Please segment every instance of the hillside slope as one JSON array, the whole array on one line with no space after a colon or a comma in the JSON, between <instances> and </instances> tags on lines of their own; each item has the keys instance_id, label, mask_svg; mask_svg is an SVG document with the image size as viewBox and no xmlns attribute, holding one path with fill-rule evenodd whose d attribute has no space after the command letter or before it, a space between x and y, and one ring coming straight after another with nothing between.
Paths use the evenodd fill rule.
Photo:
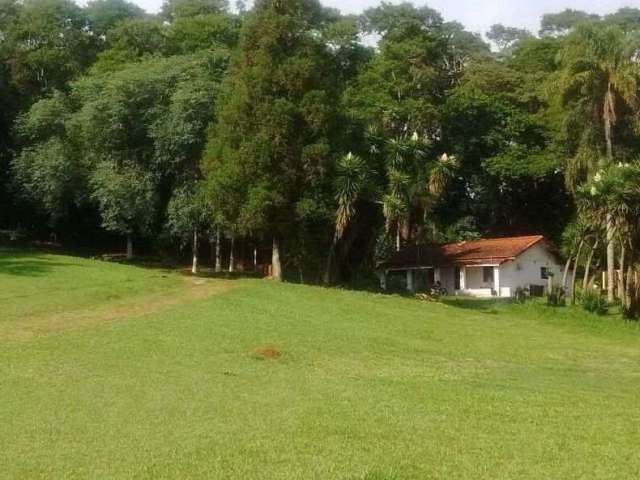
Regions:
<instances>
[{"instance_id":1,"label":"hillside slope","mask_svg":"<svg viewBox=\"0 0 640 480\"><path fill-rule=\"evenodd\" d=\"M2 250L0 257L0 460L0 478L115 478L362 479L635 478L640 470L640 333L637 326L610 318L596 318L568 308L556 310L537 305L499 305L483 302L424 303L406 298L250 280L191 279L175 273L60 256Z\"/></svg>"}]
</instances>

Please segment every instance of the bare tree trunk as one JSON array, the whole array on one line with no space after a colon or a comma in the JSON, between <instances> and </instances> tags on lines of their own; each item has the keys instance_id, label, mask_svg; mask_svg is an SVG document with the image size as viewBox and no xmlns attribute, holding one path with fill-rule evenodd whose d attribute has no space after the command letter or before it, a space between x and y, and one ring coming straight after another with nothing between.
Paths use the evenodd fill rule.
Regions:
<instances>
[{"instance_id":1,"label":"bare tree trunk","mask_svg":"<svg viewBox=\"0 0 640 480\"><path fill-rule=\"evenodd\" d=\"M587 291L588 287L590 271L593 259L594 254L597 249L599 245L599 239L596 239L595 243L591 248L585 267L583 282L583 291Z\"/></svg>"},{"instance_id":2,"label":"bare tree trunk","mask_svg":"<svg viewBox=\"0 0 640 480\"><path fill-rule=\"evenodd\" d=\"M568 274L573 257L573 254L575 250L572 250L565 264L562 280L562 284L561 284L563 289L566 290L567 286L567 280Z\"/></svg>"},{"instance_id":3,"label":"bare tree trunk","mask_svg":"<svg viewBox=\"0 0 640 480\"><path fill-rule=\"evenodd\" d=\"M194 229L193 235L192 254L192 266L191 271L193 275L197 274L198 270L198 234L197 229Z\"/></svg>"},{"instance_id":4,"label":"bare tree trunk","mask_svg":"<svg viewBox=\"0 0 640 480\"><path fill-rule=\"evenodd\" d=\"M401 247L401 224L399 219L397 220L396 239L396 251L400 251Z\"/></svg>"},{"instance_id":5,"label":"bare tree trunk","mask_svg":"<svg viewBox=\"0 0 640 480\"><path fill-rule=\"evenodd\" d=\"M235 261L234 252L235 236L231 234L230 241L230 248L229 261L229 265L228 269L229 273L233 273L235 270Z\"/></svg>"},{"instance_id":6,"label":"bare tree trunk","mask_svg":"<svg viewBox=\"0 0 640 480\"><path fill-rule=\"evenodd\" d=\"M615 296L615 250L613 226L610 214L608 214L607 217L606 233L607 239L607 298L610 303L614 302Z\"/></svg>"},{"instance_id":7,"label":"bare tree trunk","mask_svg":"<svg viewBox=\"0 0 640 480\"><path fill-rule=\"evenodd\" d=\"M272 278L277 281L282 281L282 272L280 254L280 245L279 240L276 235L273 237L272 252Z\"/></svg>"},{"instance_id":8,"label":"bare tree trunk","mask_svg":"<svg viewBox=\"0 0 640 480\"><path fill-rule=\"evenodd\" d=\"M219 274L222 270L221 255L221 230L218 225L216 234L215 257L215 272Z\"/></svg>"},{"instance_id":9,"label":"bare tree trunk","mask_svg":"<svg viewBox=\"0 0 640 480\"><path fill-rule=\"evenodd\" d=\"M603 117L606 147L606 152L607 164L610 165L613 161L612 125L616 122L615 103L611 82L609 82L603 105ZM608 214L606 220L607 250L607 297L609 302L613 302L615 298L615 283L614 279L615 261L615 252L612 217Z\"/></svg>"},{"instance_id":10,"label":"bare tree trunk","mask_svg":"<svg viewBox=\"0 0 640 480\"><path fill-rule=\"evenodd\" d=\"M323 277L323 281L324 285L330 285L333 280L333 272L335 260L336 241L334 240L331 245L329 251L326 263Z\"/></svg>"},{"instance_id":11,"label":"bare tree trunk","mask_svg":"<svg viewBox=\"0 0 640 480\"><path fill-rule=\"evenodd\" d=\"M133 243L132 238L130 234L128 234L127 237L126 257L127 260L132 260L133 258Z\"/></svg>"},{"instance_id":12,"label":"bare tree trunk","mask_svg":"<svg viewBox=\"0 0 640 480\"><path fill-rule=\"evenodd\" d=\"M632 263L634 262L629 262L629 266L627 268L625 285L625 289L623 299L623 304L627 311L630 316L635 316L636 312L635 311L634 300L633 302L632 298L634 287L634 273Z\"/></svg>"},{"instance_id":13,"label":"bare tree trunk","mask_svg":"<svg viewBox=\"0 0 640 480\"><path fill-rule=\"evenodd\" d=\"M618 297L621 301L624 306L625 293L626 291L625 284L625 263L626 249L624 243L622 241L620 252L620 268L618 278Z\"/></svg>"},{"instance_id":14,"label":"bare tree trunk","mask_svg":"<svg viewBox=\"0 0 640 480\"><path fill-rule=\"evenodd\" d=\"M577 270L579 263L581 252L584 242L585 241L581 240L576 253L572 274L571 285L571 305L575 305L576 301L576 291L575 287Z\"/></svg>"},{"instance_id":15,"label":"bare tree trunk","mask_svg":"<svg viewBox=\"0 0 640 480\"><path fill-rule=\"evenodd\" d=\"M211 235L209 238L209 245L210 253L209 251L211 264L212 270L215 266L215 240Z\"/></svg>"},{"instance_id":16,"label":"bare tree trunk","mask_svg":"<svg viewBox=\"0 0 640 480\"><path fill-rule=\"evenodd\" d=\"M613 158L612 126L616 122L615 101L611 82L609 82L607 92L605 96L603 108L603 117L606 147L606 156L608 164L612 164Z\"/></svg>"},{"instance_id":17,"label":"bare tree trunk","mask_svg":"<svg viewBox=\"0 0 640 480\"><path fill-rule=\"evenodd\" d=\"M258 268L258 249L256 245L254 245L253 252L253 268L254 272L256 272Z\"/></svg>"}]
</instances>

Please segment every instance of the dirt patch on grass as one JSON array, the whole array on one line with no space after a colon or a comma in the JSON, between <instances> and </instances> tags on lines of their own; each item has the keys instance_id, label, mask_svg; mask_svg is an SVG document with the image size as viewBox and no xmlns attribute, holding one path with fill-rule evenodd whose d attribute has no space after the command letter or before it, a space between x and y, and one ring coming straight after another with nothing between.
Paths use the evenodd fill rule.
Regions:
<instances>
[{"instance_id":1,"label":"dirt patch on grass","mask_svg":"<svg viewBox=\"0 0 640 480\"><path fill-rule=\"evenodd\" d=\"M18 320L0 323L0 340L7 339L26 339L54 334L78 328L88 328L121 321L130 320L170 310L189 303L223 293L232 288L232 282L216 279L206 279L195 277L182 277L176 276L176 283L168 286L158 291L122 298L116 297L94 307L90 309L86 308L26 316Z\"/></svg>"},{"instance_id":2,"label":"dirt patch on grass","mask_svg":"<svg viewBox=\"0 0 640 480\"><path fill-rule=\"evenodd\" d=\"M253 353L255 358L266 360L275 360L279 359L282 355L282 353L276 349L267 345L266 347L261 347L254 349Z\"/></svg>"}]
</instances>

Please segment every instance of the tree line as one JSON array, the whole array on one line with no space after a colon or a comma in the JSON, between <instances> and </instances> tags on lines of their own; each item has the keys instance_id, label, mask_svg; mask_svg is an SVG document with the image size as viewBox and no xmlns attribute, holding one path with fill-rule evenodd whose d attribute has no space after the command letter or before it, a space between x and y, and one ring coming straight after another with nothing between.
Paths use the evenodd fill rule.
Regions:
<instances>
[{"instance_id":1,"label":"tree line","mask_svg":"<svg viewBox=\"0 0 640 480\"><path fill-rule=\"evenodd\" d=\"M231 9L225 0L166 0L159 14L151 15L125 0L92 0L84 8L68 0L2 0L0 7L0 227L77 244L126 240L128 255L140 241L156 252L191 246L196 270L199 247L209 242L215 269L234 269L238 254L252 250L254 263L271 263L270 275L331 284L365 278L389 253L408 243L454 241L491 235L541 233L561 244L568 259L567 270L582 272L585 289L597 283L635 315L638 293L637 265L640 153L638 86L640 54L640 9L625 8L604 17L574 10L544 15L539 33L497 24L483 38L428 7L383 3L358 15L344 15L313 0L260 0L248 11L241 2ZM606 286L596 273L607 270Z\"/></svg>"}]
</instances>

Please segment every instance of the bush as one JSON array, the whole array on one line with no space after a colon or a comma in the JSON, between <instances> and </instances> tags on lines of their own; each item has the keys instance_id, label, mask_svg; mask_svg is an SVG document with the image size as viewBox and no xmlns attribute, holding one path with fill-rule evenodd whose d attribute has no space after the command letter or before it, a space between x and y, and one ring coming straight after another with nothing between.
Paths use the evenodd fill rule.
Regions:
<instances>
[{"instance_id":1,"label":"bush","mask_svg":"<svg viewBox=\"0 0 640 480\"><path fill-rule=\"evenodd\" d=\"M554 286L551 291L547 292L547 304L550 306L565 306L565 289L559 286Z\"/></svg>"},{"instance_id":2,"label":"bush","mask_svg":"<svg viewBox=\"0 0 640 480\"><path fill-rule=\"evenodd\" d=\"M581 303L584 309L592 313L595 313L599 315L605 315L608 311L608 304L606 298L599 293L595 292L585 292L582 297Z\"/></svg>"},{"instance_id":3,"label":"bush","mask_svg":"<svg viewBox=\"0 0 640 480\"><path fill-rule=\"evenodd\" d=\"M527 300L528 296L528 289L521 287L517 287L514 293L514 298L517 303L523 303Z\"/></svg>"}]
</instances>

